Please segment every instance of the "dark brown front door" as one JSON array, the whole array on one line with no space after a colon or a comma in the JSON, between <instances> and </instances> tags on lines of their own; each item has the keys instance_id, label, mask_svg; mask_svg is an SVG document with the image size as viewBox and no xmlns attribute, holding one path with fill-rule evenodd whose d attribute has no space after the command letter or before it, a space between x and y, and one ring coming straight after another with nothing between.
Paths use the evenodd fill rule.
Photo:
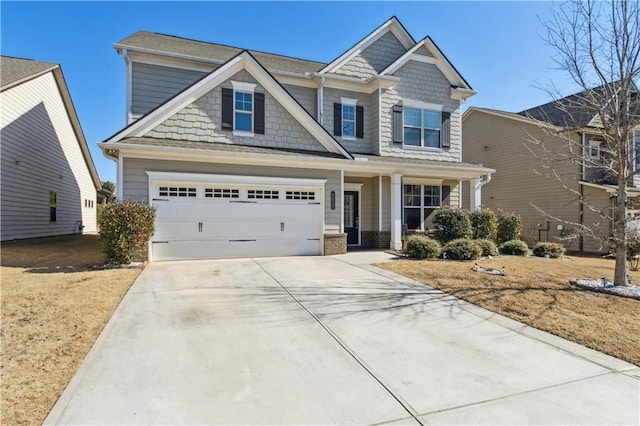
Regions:
<instances>
[{"instance_id":1,"label":"dark brown front door","mask_svg":"<svg viewBox=\"0 0 640 426\"><path fill-rule=\"evenodd\" d=\"M345 233L347 233L347 245L359 245L359 192L355 191L344 191L344 225Z\"/></svg>"}]
</instances>

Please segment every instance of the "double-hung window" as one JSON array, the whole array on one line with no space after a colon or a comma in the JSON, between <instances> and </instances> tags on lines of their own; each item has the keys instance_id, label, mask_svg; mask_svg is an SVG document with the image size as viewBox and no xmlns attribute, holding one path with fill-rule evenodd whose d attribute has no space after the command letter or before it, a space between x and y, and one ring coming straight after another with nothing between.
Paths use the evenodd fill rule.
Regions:
<instances>
[{"instance_id":1,"label":"double-hung window","mask_svg":"<svg viewBox=\"0 0 640 426\"><path fill-rule=\"evenodd\" d=\"M404 145L411 146L433 148L440 148L440 136L442 119L440 110L434 110L409 107L404 107Z\"/></svg>"},{"instance_id":2,"label":"double-hung window","mask_svg":"<svg viewBox=\"0 0 640 426\"><path fill-rule=\"evenodd\" d=\"M600 157L601 141L597 140L589 140L589 158L592 159L596 159L594 160L600 159Z\"/></svg>"},{"instance_id":3,"label":"double-hung window","mask_svg":"<svg viewBox=\"0 0 640 426\"><path fill-rule=\"evenodd\" d=\"M253 93L248 93L239 91L235 91L234 94L235 99L234 102L234 117L235 129L236 131L251 132L253 131L252 127L253 117Z\"/></svg>"},{"instance_id":4,"label":"double-hung window","mask_svg":"<svg viewBox=\"0 0 640 426\"><path fill-rule=\"evenodd\" d=\"M435 210L441 206L442 202L442 195L441 186L427 185L410 185L403 185L403 222L409 230L420 230L424 229L424 223L428 222Z\"/></svg>"},{"instance_id":5,"label":"double-hung window","mask_svg":"<svg viewBox=\"0 0 640 426\"><path fill-rule=\"evenodd\" d=\"M355 139L355 122L356 118L355 111L355 105L342 104L342 138L351 138Z\"/></svg>"}]
</instances>

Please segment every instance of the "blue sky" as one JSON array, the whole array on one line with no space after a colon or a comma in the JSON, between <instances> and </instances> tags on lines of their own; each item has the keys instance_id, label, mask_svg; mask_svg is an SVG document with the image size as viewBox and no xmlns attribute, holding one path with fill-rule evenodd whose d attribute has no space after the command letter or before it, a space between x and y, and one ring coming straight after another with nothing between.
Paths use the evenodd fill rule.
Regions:
<instances>
[{"instance_id":1,"label":"blue sky","mask_svg":"<svg viewBox=\"0 0 640 426\"><path fill-rule=\"evenodd\" d=\"M562 72L554 69L553 52L541 38L545 33L543 24L551 15L550 2L217 2L11 2L1 1L1 54L60 63L101 180L116 180L115 162L105 158L96 145L125 125L125 63L111 45L140 29L326 62L330 62L393 15L397 16L417 41L429 34L478 93L467 101L465 107L478 106L514 111L519 111L548 101L550 96L538 87L552 81L566 95L575 90Z\"/></svg>"}]
</instances>

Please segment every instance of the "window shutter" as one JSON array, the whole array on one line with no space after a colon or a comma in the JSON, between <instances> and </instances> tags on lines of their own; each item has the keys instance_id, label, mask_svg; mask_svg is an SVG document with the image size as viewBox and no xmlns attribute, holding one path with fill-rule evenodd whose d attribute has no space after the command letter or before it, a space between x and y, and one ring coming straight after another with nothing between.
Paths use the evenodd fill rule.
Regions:
<instances>
[{"instance_id":1,"label":"window shutter","mask_svg":"<svg viewBox=\"0 0 640 426\"><path fill-rule=\"evenodd\" d=\"M265 134L265 93L254 93L254 133L259 134Z\"/></svg>"},{"instance_id":2,"label":"window shutter","mask_svg":"<svg viewBox=\"0 0 640 426\"><path fill-rule=\"evenodd\" d=\"M341 136L342 134L342 104L338 103L334 103L334 135L337 136Z\"/></svg>"},{"instance_id":3,"label":"window shutter","mask_svg":"<svg viewBox=\"0 0 640 426\"><path fill-rule=\"evenodd\" d=\"M222 129L233 130L233 90L226 88L222 88L222 109L221 113L222 117Z\"/></svg>"},{"instance_id":4,"label":"window shutter","mask_svg":"<svg viewBox=\"0 0 640 426\"><path fill-rule=\"evenodd\" d=\"M443 111L441 119L442 120L441 125L441 135L440 133L441 141L441 148L450 148L450 119L451 113Z\"/></svg>"},{"instance_id":5,"label":"window shutter","mask_svg":"<svg viewBox=\"0 0 640 426\"><path fill-rule=\"evenodd\" d=\"M392 126L393 128L393 143L403 143L403 109L402 105L394 105L393 108Z\"/></svg>"},{"instance_id":6,"label":"window shutter","mask_svg":"<svg viewBox=\"0 0 640 426\"><path fill-rule=\"evenodd\" d=\"M451 187L449 186L443 186L441 187L442 197L442 205L451 205L450 199Z\"/></svg>"},{"instance_id":7,"label":"window shutter","mask_svg":"<svg viewBox=\"0 0 640 426\"><path fill-rule=\"evenodd\" d=\"M364 136L364 108L361 106L356 106L356 138L363 138Z\"/></svg>"}]
</instances>

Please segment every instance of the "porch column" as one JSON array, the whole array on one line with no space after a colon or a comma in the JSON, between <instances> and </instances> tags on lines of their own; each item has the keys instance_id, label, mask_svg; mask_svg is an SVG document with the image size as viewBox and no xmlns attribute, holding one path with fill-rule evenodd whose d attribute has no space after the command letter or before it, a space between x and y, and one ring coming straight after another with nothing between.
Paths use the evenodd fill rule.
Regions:
<instances>
[{"instance_id":1,"label":"porch column","mask_svg":"<svg viewBox=\"0 0 640 426\"><path fill-rule=\"evenodd\" d=\"M481 187L482 189L481 179L478 178L470 180L470 184L469 189L470 189L469 198L469 208L471 211L475 211L479 210L482 203L481 198Z\"/></svg>"},{"instance_id":2,"label":"porch column","mask_svg":"<svg viewBox=\"0 0 640 426\"><path fill-rule=\"evenodd\" d=\"M390 248L393 250L402 250L402 228L401 224L402 218L402 193L401 188L402 178L402 174L393 174L391 178L391 241Z\"/></svg>"}]
</instances>

